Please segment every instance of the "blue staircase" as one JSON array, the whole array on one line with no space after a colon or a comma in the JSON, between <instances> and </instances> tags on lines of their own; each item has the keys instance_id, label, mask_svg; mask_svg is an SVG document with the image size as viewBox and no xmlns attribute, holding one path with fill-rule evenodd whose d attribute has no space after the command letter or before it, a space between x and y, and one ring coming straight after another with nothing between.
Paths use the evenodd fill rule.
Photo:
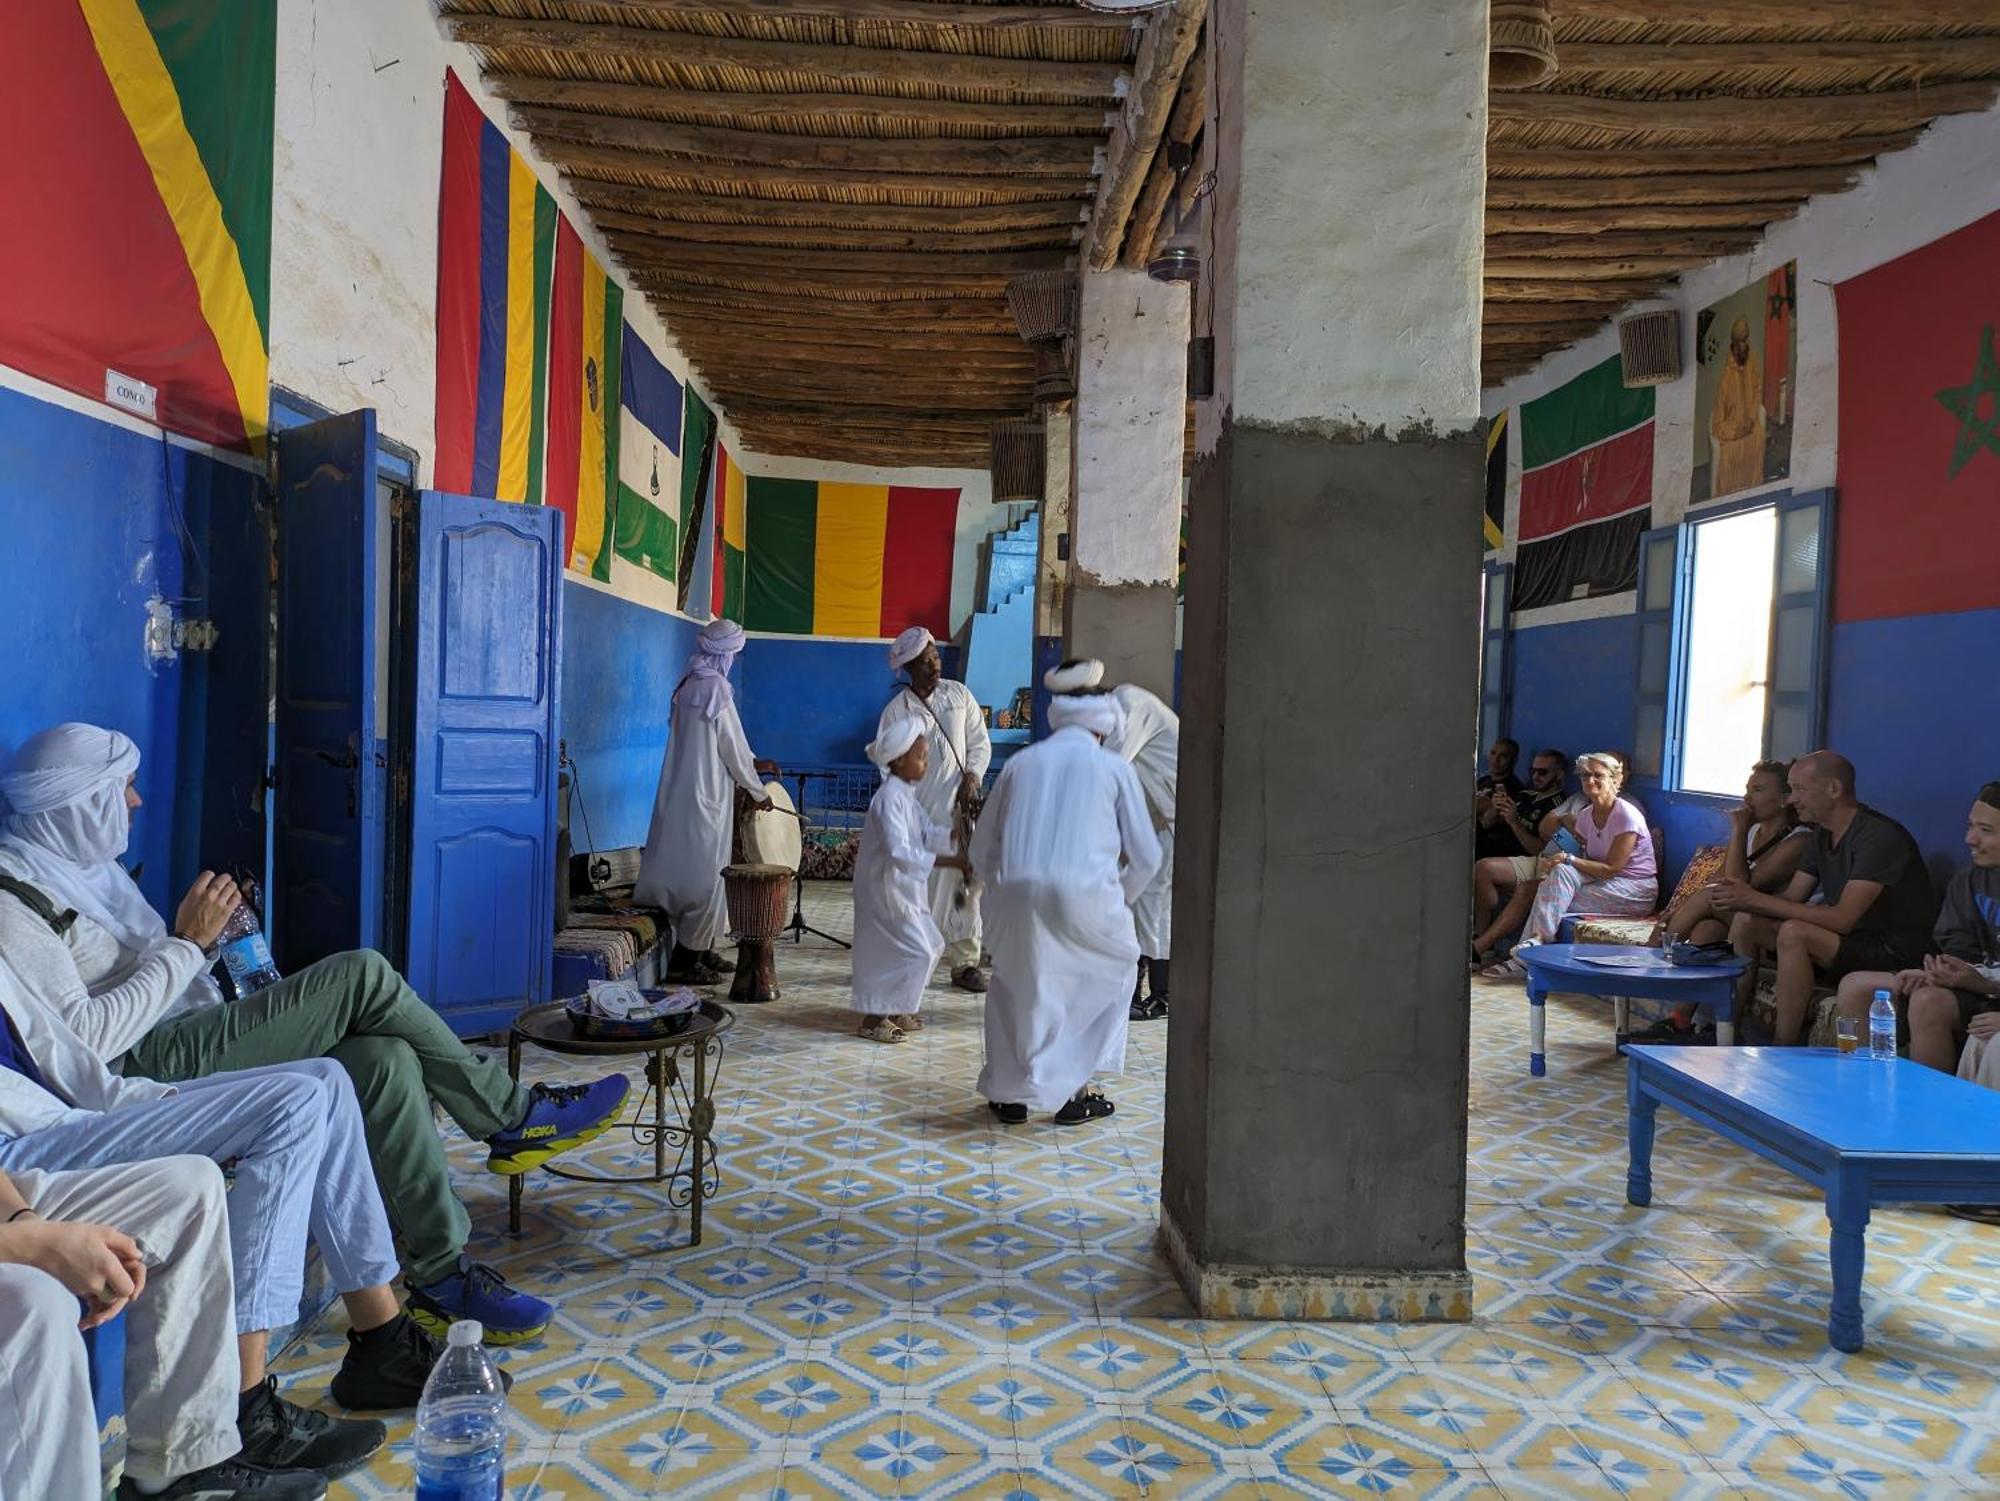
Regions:
<instances>
[{"instance_id":1,"label":"blue staircase","mask_svg":"<svg viewBox=\"0 0 2000 1501\"><path fill-rule=\"evenodd\" d=\"M1039 509L1030 509L985 543L977 611L970 620L965 655L964 679L977 701L988 708L994 718L1011 706L1017 691L1031 685L1035 586L1040 526Z\"/></svg>"}]
</instances>

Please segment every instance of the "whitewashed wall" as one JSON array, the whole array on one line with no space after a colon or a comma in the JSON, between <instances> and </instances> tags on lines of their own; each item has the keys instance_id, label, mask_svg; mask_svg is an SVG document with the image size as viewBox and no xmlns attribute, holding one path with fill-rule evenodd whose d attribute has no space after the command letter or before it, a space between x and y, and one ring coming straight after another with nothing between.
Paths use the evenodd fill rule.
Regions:
<instances>
[{"instance_id":1,"label":"whitewashed wall","mask_svg":"<svg viewBox=\"0 0 2000 1501\"><path fill-rule=\"evenodd\" d=\"M1791 477L1768 488L1804 491L1832 486L1836 481L1838 414L1837 321L1832 286L2000 209L2000 106L1986 113L1945 118L1926 132L1912 148L1881 159L1850 192L1811 199L1795 218L1773 225L1755 250L1719 259L1684 275L1668 296L1632 305L1632 309L1674 306L1682 311L1684 348L1691 349L1694 319L1702 308L1792 259L1798 261L1797 359ZM1673 525L1687 513L1693 454L1695 368L1690 356L1680 379L1658 389L1655 436L1653 516L1655 525ZM1585 341L1550 356L1533 369L1485 393L1482 406L1488 416L1544 394L1618 352L1615 329L1609 325ZM1628 613L1636 605L1632 592L1520 612L1516 623L1527 626ZM1513 556L1518 527L1520 439L1518 416L1510 425L1505 559Z\"/></svg>"}]
</instances>

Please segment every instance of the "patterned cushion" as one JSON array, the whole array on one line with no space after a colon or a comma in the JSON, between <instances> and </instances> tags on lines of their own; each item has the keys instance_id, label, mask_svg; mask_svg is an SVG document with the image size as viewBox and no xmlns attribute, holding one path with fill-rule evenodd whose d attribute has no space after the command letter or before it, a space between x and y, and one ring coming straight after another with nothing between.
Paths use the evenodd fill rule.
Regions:
<instances>
[{"instance_id":1,"label":"patterned cushion","mask_svg":"<svg viewBox=\"0 0 2000 1501\"><path fill-rule=\"evenodd\" d=\"M1834 1024L1838 1013L1836 991L1826 987L1816 987L1809 1008L1805 1045L1817 1047L1833 1047L1836 1041ZM1767 964L1761 968L1755 993L1747 1009L1747 1020L1767 1035L1775 1032L1775 971Z\"/></svg>"},{"instance_id":2,"label":"patterned cushion","mask_svg":"<svg viewBox=\"0 0 2000 1501\"><path fill-rule=\"evenodd\" d=\"M1720 875L1726 858L1726 848L1720 844L1697 847L1663 911L1663 920L1670 917L1697 891L1704 887Z\"/></svg>"},{"instance_id":3,"label":"patterned cushion","mask_svg":"<svg viewBox=\"0 0 2000 1501\"><path fill-rule=\"evenodd\" d=\"M1643 917L1594 916L1578 918L1575 922L1572 941L1578 944L1650 945L1656 941L1660 920L1655 916Z\"/></svg>"}]
</instances>

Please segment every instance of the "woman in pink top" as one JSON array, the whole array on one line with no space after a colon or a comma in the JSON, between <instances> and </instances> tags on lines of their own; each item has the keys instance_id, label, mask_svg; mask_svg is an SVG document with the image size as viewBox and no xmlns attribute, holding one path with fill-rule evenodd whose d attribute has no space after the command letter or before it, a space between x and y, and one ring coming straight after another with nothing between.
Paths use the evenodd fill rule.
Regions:
<instances>
[{"instance_id":1,"label":"woman in pink top","mask_svg":"<svg viewBox=\"0 0 2000 1501\"><path fill-rule=\"evenodd\" d=\"M1525 929L1515 951L1553 940L1565 915L1630 916L1651 914L1657 908L1658 886L1653 844L1641 809L1619 795L1625 774L1622 761L1610 753L1596 752L1579 757L1576 763L1585 806L1563 819L1583 848L1577 856L1551 847L1540 857L1541 882ZM1506 963L1509 974L1526 974L1517 956Z\"/></svg>"}]
</instances>

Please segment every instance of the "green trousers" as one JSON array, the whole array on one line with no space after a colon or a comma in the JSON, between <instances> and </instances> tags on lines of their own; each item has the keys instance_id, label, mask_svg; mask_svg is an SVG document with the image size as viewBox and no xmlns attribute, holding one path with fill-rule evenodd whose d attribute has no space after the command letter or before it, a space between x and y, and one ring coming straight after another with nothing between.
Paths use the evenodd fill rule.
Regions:
<instances>
[{"instance_id":1,"label":"green trousers","mask_svg":"<svg viewBox=\"0 0 2000 1501\"><path fill-rule=\"evenodd\" d=\"M469 1216L452 1191L445 1153L430 1106L434 1099L473 1140L483 1140L522 1121L529 1098L498 1063L476 1059L377 951L354 951L332 956L243 1000L170 1019L151 1030L125 1057L125 1073L170 1083L227 1071L325 1057L340 1062L354 1083L381 1196L403 1247L404 1269L410 1282L420 1286L452 1272L469 1236Z\"/></svg>"}]
</instances>

